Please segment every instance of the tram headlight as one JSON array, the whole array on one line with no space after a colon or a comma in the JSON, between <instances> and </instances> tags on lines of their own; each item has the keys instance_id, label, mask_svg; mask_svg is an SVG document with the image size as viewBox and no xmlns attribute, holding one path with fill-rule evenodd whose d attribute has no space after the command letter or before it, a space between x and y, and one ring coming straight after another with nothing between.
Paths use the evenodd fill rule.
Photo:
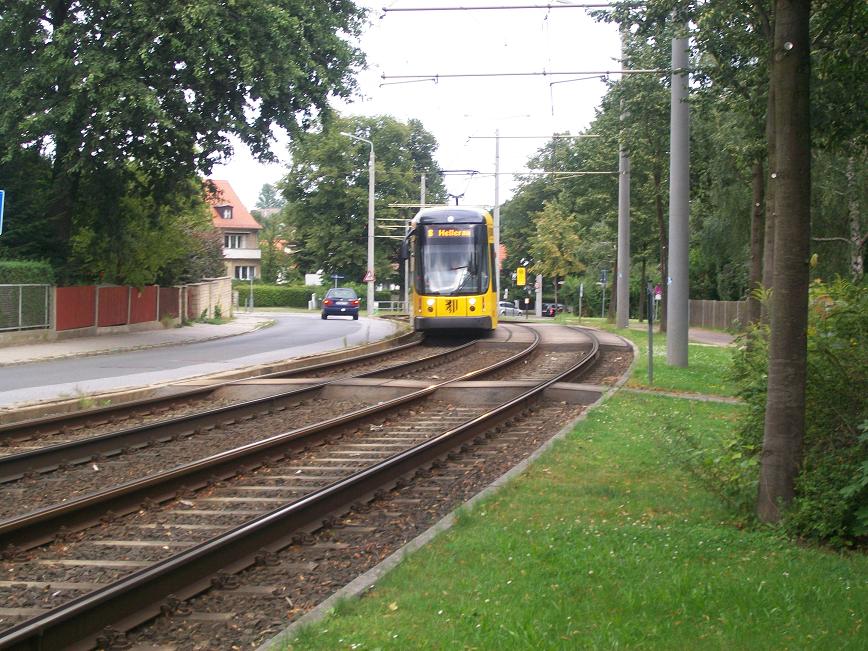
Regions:
<instances>
[{"instance_id":1,"label":"tram headlight","mask_svg":"<svg viewBox=\"0 0 868 651\"><path fill-rule=\"evenodd\" d=\"M470 298L468 299L469 309L471 312L475 311L476 307L476 298Z\"/></svg>"},{"instance_id":2,"label":"tram headlight","mask_svg":"<svg viewBox=\"0 0 868 651\"><path fill-rule=\"evenodd\" d=\"M426 302L428 312L433 312L435 303L435 299L432 298L428 298Z\"/></svg>"}]
</instances>

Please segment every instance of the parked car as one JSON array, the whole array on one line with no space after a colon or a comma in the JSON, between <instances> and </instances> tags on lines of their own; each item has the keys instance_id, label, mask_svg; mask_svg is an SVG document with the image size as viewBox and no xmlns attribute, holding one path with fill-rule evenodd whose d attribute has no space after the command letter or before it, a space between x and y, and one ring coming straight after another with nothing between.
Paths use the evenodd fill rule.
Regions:
<instances>
[{"instance_id":1,"label":"parked car","mask_svg":"<svg viewBox=\"0 0 868 651\"><path fill-rule=\"evenodd\" d=\"M501 316L523 316L524 312L518 308L512 303L508 301L500 301L498 304L498 314Z\"/></svg>"},{"instance_id":2,"label":"parked car","mask_svg":"<svg viewBox=\"0 0 868 651\"><path fill-rule=\"evenodd\" d=\"M359 312L360 300L355 291L351 288L336 287L328 290L325 295L322 302L322 307L321 318L325 320L330 316L352 316L353 320L358 320Z\"/></svg>"}]
</instances>

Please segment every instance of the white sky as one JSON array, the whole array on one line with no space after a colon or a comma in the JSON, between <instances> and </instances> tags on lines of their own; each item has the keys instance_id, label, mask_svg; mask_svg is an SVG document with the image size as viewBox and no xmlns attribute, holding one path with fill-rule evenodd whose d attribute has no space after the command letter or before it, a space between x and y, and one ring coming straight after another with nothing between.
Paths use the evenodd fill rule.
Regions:
<instances>
[{"instance_id":1,"label":"white sky","mask_svg":"<svg viewBox=\"0 0 868 651\"><path fill-rule=\"evenodd\" d=\"M564 131L575 133L589 126L605 89L599 79L551 84L583 75L563 76L458 78L424 82L382 85L381 75L440 75L462 73L571 72L620 69L617 26L594 22L582 8L490 11L381 12L385 4L388 8L570 4L549 0L363 0L357 3L373 9L360 45L368 57L368 69L359 76L360 97L337 108L343 115L391 115L400 120L419 119L440 145L435 158L443 170L466 169L492 174L495 167L495 140L469 137L494 136L500 130L500 168L502 172L524 171L527 159L546 139L513 139L508 136L545 136ZM215 167L212 177L227 179L248 208L254 208L262 183L278 181L283 175L288 157L284 143L275 148L284 164L263 166L255 162L242 144L236 148L236 155L228 164ZM494 177L481 174L475 177L447 176L447 192L464 195L459 204L494 204ZM515 185L511 176L501 176L500 202L510 198ZM613 152L612 169L617 169L617 152ZM418 201L418 195L407 200Z\"/></svg>"}]
</instances>

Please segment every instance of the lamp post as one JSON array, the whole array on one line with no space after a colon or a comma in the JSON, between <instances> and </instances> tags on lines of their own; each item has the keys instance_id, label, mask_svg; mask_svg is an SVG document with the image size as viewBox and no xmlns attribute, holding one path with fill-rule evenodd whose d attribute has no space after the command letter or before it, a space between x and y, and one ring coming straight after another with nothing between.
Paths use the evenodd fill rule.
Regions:
<instances>
[{"instance_id":1,"label":"lamp post","mask_svg":"<svg viewBox=\"0 0 868 651\"><path fill-rule=\"evenodd\" d=\"M375 161L375 155L373 142L369 139L363 138L347 132L339 132L343 135L352 139L364 142L370 145L369 170L368 226L367 249L367 271L366 275L367 283L367 308L369 316L373 314L374 306L374 285L375 281L374 270L374 230L375 226L374 215Z\"/></svg>"}]
</instances>

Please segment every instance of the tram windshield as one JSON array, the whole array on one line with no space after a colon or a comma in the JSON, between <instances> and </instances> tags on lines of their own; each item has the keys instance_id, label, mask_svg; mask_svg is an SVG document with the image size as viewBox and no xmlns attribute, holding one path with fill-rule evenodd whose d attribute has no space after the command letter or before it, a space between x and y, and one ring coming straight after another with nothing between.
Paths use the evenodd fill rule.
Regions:
<instances>
[{"instance_id":1,"label":"tram windshield","mask_svg":"<svg viewBox=\"0 0 868 651\"><path fill-rule=\"evenodd\" d=\"M462 295L481 294L488 290L490 268L485 225L448 224L436 225L426 224L420 228L417 242L415 284L418 292L428 295Z\"/></svg>"}]
</instances>

